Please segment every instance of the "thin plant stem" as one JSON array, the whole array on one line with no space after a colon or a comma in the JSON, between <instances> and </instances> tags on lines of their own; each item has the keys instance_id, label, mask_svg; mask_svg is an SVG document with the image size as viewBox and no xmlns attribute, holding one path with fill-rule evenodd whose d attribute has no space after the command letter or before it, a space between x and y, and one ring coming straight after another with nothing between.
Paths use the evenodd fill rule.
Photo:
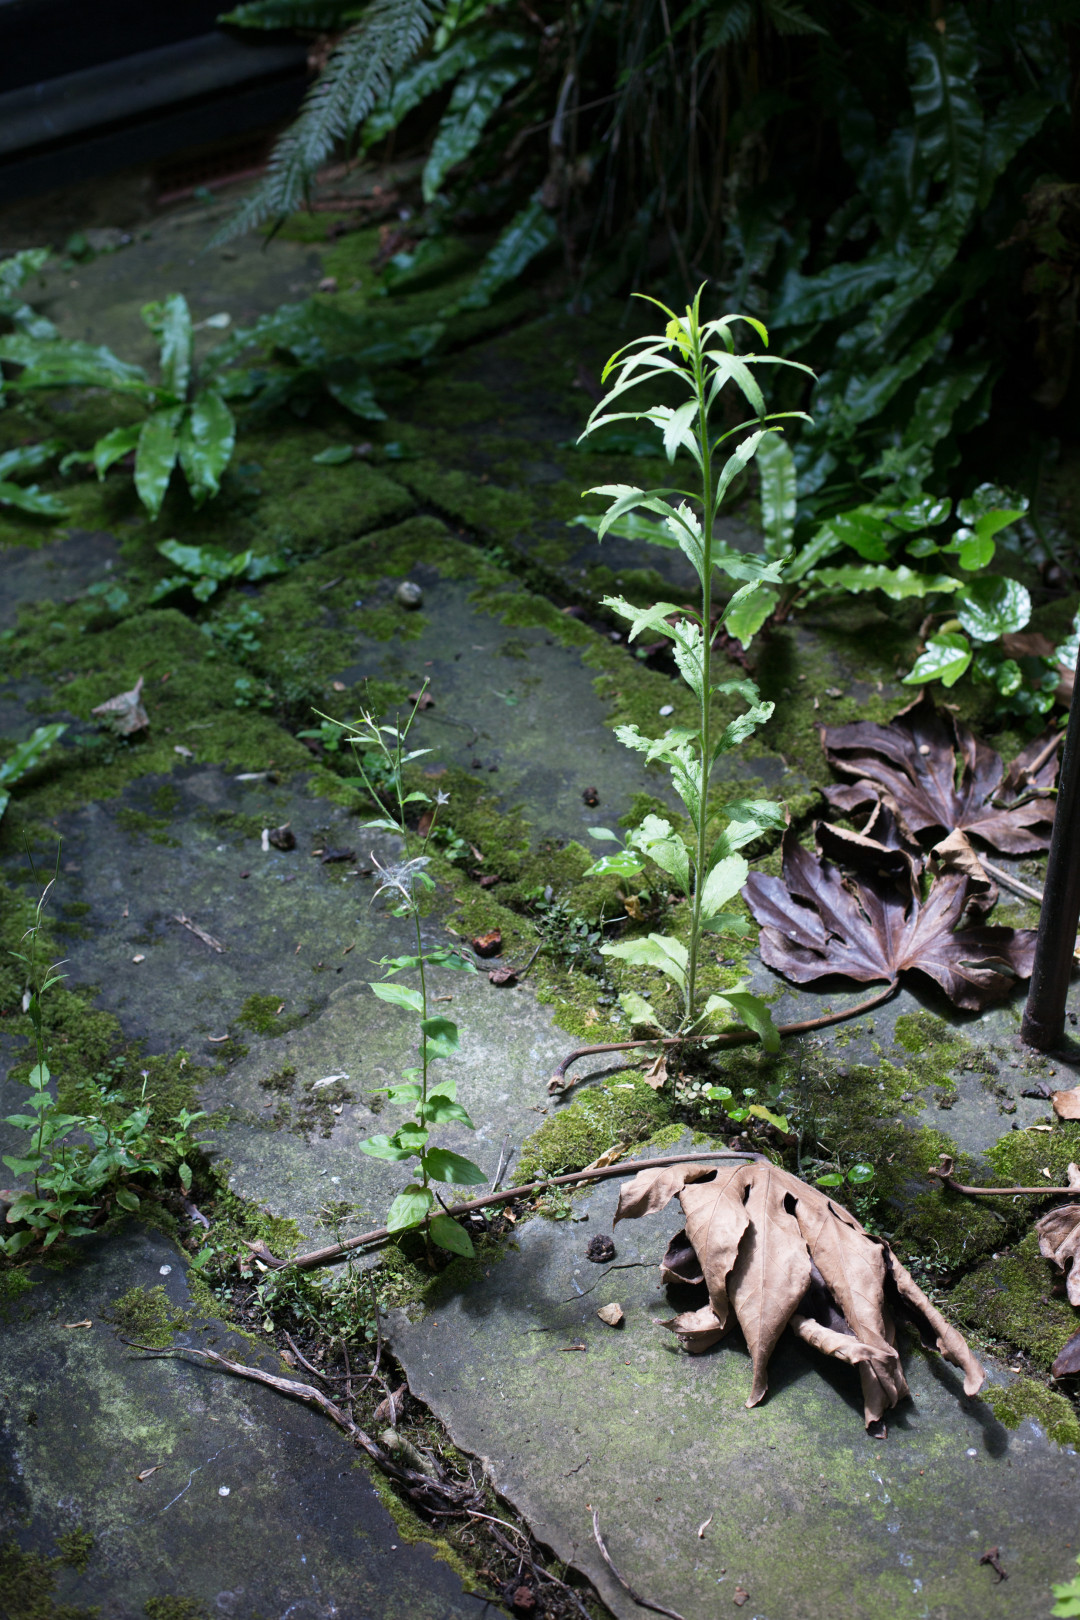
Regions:
<instances>
[{"instance_id":1,"label":"thin plant stem","mask_svg":"<svg viewBox=\"0 0 1080 1620\"><path fill-rule=\"evenodd\" d=\"M699 294L693 306L692 331L694 381L698 402L698 431L702 460L703 505L702 574L702 676L700 742L701 759L695 879L686 985L686 1022L693 1023L696 1006L696 980L700 943L701 906L708 859L708 788L711 771L711 625L713 502L711 455L703 356L698 321Z\"/></svg>"}]
</instances>

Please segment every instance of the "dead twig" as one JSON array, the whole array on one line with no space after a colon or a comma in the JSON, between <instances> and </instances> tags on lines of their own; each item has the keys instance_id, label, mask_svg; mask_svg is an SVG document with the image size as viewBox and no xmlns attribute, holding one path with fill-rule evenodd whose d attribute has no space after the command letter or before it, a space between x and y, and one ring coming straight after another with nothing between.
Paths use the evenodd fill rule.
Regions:
<instances>
[{"instance_id":1,"label":"dead twig","mask_svg":"<svg viewBox=\"0 0 1080 1620\"><path fill-rule=\"evenodd\" d=\"M1002 886L1022 896L1041 904L1043 899L1042 892L1016 878L1010 873L989 862L980 855L980 862L984 870Z\"/></svg>"},{"instance_id":2,"label":"dead twig","mask_svg":"<svg viewBox=\"0 0 1080 1620\"><path fill-rule=\"evenodd\" d=\"M183 913L178 913L174 915L174 920L193 934L210 948L217 953L224 953L227 948Z\"/></svg>"},{"instance_id":3,"label":"dead twig","mask_svg":"<svg viewBox=\"0 0 1080 1620\"><path fill-rule=\"evenodd\" d=\"M412 1499L429 1511L446 1501L461 1507L474 1506L479 1493L470 1478L469 1488L442 1478L435 1479L414 1469L397 1465L378 1444L320 1390L311 1385L267 1373L261 1369L236 1362L209 1350L194 1346L153 1347L123 1337L120 1342L154 1357L200 1357L229 1374L261 1383L287 1396L317 1408L369 1455L386 1474L400 1485Z\"/></svg>"},{"instance_id":4,"label":"dead twig","mask_svg":"<svg viewBox=\"0 0 1080 1620\"><path fill-rule=\"evenodd\" d=\"M644 1169L709 1160L760 1161L764 1156L750 1150L712 1150L703 1152L655 1157L575 1172L514 1187L454 1206L451 1211L454 1217L490 1206L532 1196L554 1187L573 1185L588 1181L635 1174ZM287 1260L277 1259L262 1241L243 1240L251 1253L270 1269L310 1269L327 1263L357 1248L378 1246L387 1242L394 1234L384 1227ZM376 1367L381 1353L381 1334L376 1314L378 1345Z\"/></svg>"},{"instance_id":5,"label":"dead twig","mask_svg":"<svg viewBox=\"0 0 1080 1620\"><path fill-rule=\"evenodd\" d=\"M684 1620L676 1611L640 1596L622 1575L614 1564L608 1552L600 1532L598 1511L593 1507L592 1514L593 1533L602 1558L613 1576L635 1603L642 1607L669 1617L669 1620Z\"/></svg>"},{"instance_id":6,"label":"dead twig","mask_svg":"<svg viewBox=\"0 0 1080 1620\"><path fill-rule=\"evenodd\" d=\"M726 1047L752 1043L759 1038L753 1030L744 1029L712 1035L684 1035L656 1037L625 1042L596 1044L574 1050L557 1066L548 1083L548 1093L556 1094L569 1088L575 1082L566 1082L565 1073L569 1066L583 1057L658 1045L664 1047L691 1042L706 1043L711 1047ZM787 1036L804 1033L856 1017L881 1005L895 993L898 987L898 980L892 980L884 991L852 1007L818 1017L777 1026L780 1036Z\"/></svg>"},{"instance_id":7,"label":"dead twig","mask_svg":"<svg viewBox=\"0 0 1080 1620\"><path fill-rule=\"evenodd\" d=\"M931 1167L928 1173L948 1189L968 1196L983 1197L1005 1197L1019 1195L1060 1196L1080 1196L1080 1186L1056 1187L1048 1184L1043 1186L980 1187L963 1185L953 1177L954 1159L948 1155L940 1155L938 1167Z\"/></svg>"},{"instance_id":8,"label":"dead twig","mask_svg":"<svg viewBox=\"0 0 1080 1620\"><path fill-rule=\"evenodd\" d=\"M321 1380L328 1382L326 1375L322 1373L306 1359L288 1332L284 1332L284 1336L290 1350L304 1368Z\"/></svg>"}]
</instances>

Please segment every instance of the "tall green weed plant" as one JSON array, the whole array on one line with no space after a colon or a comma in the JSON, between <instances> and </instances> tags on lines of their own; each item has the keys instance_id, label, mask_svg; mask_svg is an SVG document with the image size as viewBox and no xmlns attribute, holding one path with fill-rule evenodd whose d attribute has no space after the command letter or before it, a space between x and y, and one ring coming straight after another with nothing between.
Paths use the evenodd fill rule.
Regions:
<instances>
[{"instance_id":1,"label":"tall green weed plant","mask_svg":"<svg viewBox=\"0 0 1080 1620\"><path fill-rule=\"evenodd\" d=\"M601 485L585 493L606 496L611 504L597 526L600 539L624 518L646 513L661 517L649 537L684 554L697 576L700 597L694 611L666 601L638 609L621 597L606 597L603 604L630 623L630 642L647 629L673 638L677 671L695 698L697 717L692 727L670 727L659 737L644 736L637 725L619 726L616 734L625 746L666 766L690 828L688 840L665 818L649 814L619 852L601 858L590 871L630 877L643 870L646 857L662 869L689 904L688 940L658 933L602 946L603 953L633 964L654 967L673 981L682 998L681 1031L705 1034L713 1017L743 1021L773 1050L780 1039L764 1002L741 987L704 998L698 988L704 942L709 932L742 932L744 919L725 910L746 881L750 867L741 850L763 834L784 826L783 808L773 801L745 800L729 803L722 818L710 806L710 786L716 765L770 719L773 709L749 679L728 680L716 661L715 644L722 631L749 637L771 610L782 575L782 560L738 552L716 539L716 519L733 483L792 413L769 413L756 373L763 367L797 365L763 353L737 354L734 333L741 322L767 347L769 334L758 320L734 315L703 321L700 292L681 315L650 298L666 318L665 331L632 341L608 360L602 381L615 380L588 420L586 435L620 421L646 421L660 433L669 464L685 450L699 474L691 488ZM718 432L713 420L728 384L745 399L750 419ZM650 383L681 403L612 411L628 392ZM718 698L743 700L745 711L721 725L713 707ZM721 607L718 574L737 586ZM622 1002L633 1018L640 997ZM599 828L602 839L616 836Z\"/></svg>"},{"instance_id":2,"label":"tall green weed plant","mask_svg":"<svg viewBox=\"0 0 1080 1620\"><path fill-rule=\"evenodd\" d=\"M434 1186L486 1185L484 1170L467 1158L432 1142L432 1128L452 1123L476 1128L456 1096L455 1079L433 1080L434 1065L454 1058L459 1048L459 1027L447 1017L432 1014L429 1003L431 969L476 972L474 962L447 946L424 947L421 924L424 898L433 888L427 848L448 795L438 792L434 800L420 789L406 790L404 769L430 751L408 748L408 737L423 690L404 724L381 724L366 712L355 725L319 717L354 748L358 775L345 779L363 791L383 812L362 825L401 839L402 858L378 870L377 894L389 894L392 913L408 923L414 949L405 954L380 959L383 977L369 985L377 998L414 1016L418 1035L418 1063L403 1070L399 1080L383 1089L390 1104L406 1107L411 1115L391 1133L377 1133L359 1144L365 1154L392 1163L416 1162L417 1174L393 1201L386 1222L391 1233L419 1229L439 1248L468 1257L474 1252L468 1233L439 1206ZM411 806L432 806L425 833L418 839L407 826ZM416 975L413 986L391 982L404 972Z\"/></svg>"}]
</instances>

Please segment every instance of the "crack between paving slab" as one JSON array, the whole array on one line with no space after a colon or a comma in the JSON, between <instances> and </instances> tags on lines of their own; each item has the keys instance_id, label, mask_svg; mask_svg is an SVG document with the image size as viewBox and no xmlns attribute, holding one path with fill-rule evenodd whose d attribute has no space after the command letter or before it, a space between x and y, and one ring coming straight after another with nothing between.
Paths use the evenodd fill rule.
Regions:
<instances>
[{"instance_id":1,"label":"crack between paving slab","mask_svg":"<svg viewBox=\"0 0 1080 1620\"><path fill-rule=\"evenodd\" d=\"M617 1262L607 1267L605 1271L599 1275L593 1285L587 1290L578 1289L578 1294L559 1301L558 1303L574 1303L577 1298L585 1298L594 1291L610 1272L620 1269L647 1268L655 1263L651 1261L640 1261L636 1262Z\"/></svg>"}]
</instances>

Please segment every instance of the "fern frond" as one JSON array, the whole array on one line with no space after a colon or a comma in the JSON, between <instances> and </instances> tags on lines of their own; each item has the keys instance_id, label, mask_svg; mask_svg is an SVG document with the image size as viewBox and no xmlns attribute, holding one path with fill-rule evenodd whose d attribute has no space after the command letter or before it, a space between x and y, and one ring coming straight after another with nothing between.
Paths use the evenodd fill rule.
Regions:
<instances>
[{"instance_id":1,"label":"fern frond","mask_svg":"<svg viewBox=\"0 0 1080 1620\"><path fill-rule=\"evenodd\" d=\"M337 142L353 131L388 93L394 79L416 56L431 30L434 15L443 9L444 0L373 0L361 18L340 39L321 76L309 92L298 117L279 140L270 159L267 175L210 243L213 247L249 230L270 218L282 219L304 202L319 166L330 156Z\"/></svg>"}]
</instances>

